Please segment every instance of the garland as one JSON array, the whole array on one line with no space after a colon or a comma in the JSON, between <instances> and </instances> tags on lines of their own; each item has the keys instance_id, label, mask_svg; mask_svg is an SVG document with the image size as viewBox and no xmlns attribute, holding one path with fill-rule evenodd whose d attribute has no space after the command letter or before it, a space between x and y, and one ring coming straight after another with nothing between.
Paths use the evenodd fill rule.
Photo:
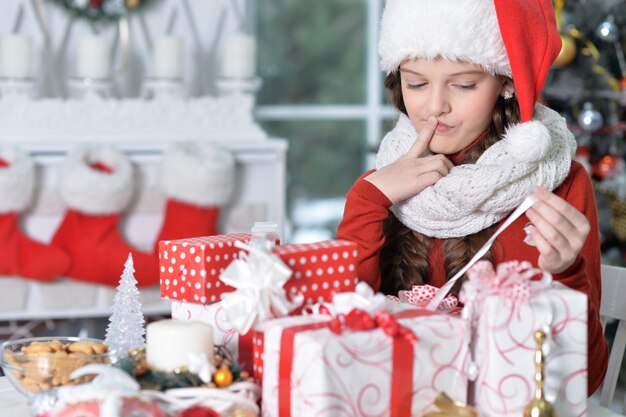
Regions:
<instances>
[{"instance_id":1,"label":"garland","mask_svg":"<svg viewBox=\"0 0 626 417\"><path fill-rule=\"evenodd\" d=\"M130 12L138 11L143 8L148 4L153 2L153 0L48 0L61 7L74 17L79 18L86 19L92 23L116 22L121 18L125 16Z\"/></svg>"}]
</instances>

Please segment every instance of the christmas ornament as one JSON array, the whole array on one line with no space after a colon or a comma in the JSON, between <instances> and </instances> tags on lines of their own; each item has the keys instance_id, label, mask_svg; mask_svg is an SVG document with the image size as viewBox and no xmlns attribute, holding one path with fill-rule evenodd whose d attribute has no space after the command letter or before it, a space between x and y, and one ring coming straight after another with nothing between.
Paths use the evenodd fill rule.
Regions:
<instances>
[{"instance_id":1,"label":"christmas ornament","mask_svg":"<svg viewBox=\"0 0 626 417\"><path fill-rule=\"evenodd\" d=\"M76 386L63 386L57 390L58 400L52 412L55 417L75 417L79 416L108 417L130 417L134 416L157 417L165 417L155 401L143 395L137 382L125 372L115 367L91 364L78 369L71 374L72 378L90 375L97 375L93 382Z\"/></svg>"},{"instance_id":2,"label":"christmas ornament","mask_svg":"<svg viewBox=\"0 0 626 417\"><path fill-rule=\"evenodd\" d=\"M2 148L0 154L0 275L18 276L45 281L67 274L71 264L71 259L64 250L35 241L26 236L20 228L20 214L30 206L33 197L35 186L35 167L31 157L15 149L9 148Z\"/></svg>"},{"instance_id":3,"label":"christmas ornament","mask_svg":"<svg viewBox=\"0 0 626 417\"><path fill-rule=\"evenodd\" d=\"M573 61L577 54L577 47L575 41L573 37L566 33L562 33L560 37L561 37L562 45L561 50L558 55L554 63L554 66L559 67L564 67L568 65Z\"/></svg>"},{"instance_id":4,"label":"christmas ornament","mask_svg":"<svg viewBox=\"0 0 626 417\"><path fill-rule=\"evenodd\" d=\"M233 411L232 416L233 417L257 417L256 413L248 409L237 409Z\"/></svg>"},{"instance_id":5,"label":"christmas ornament","mask_svg":"<svg viewBox=\"0 0 626 417\"><path fill-rule=\"evenodd\" d=\"M626 78L626 59L624 55L623 47L620 41L620 31L618 27L615 23L614 17L610 15L607 20L601 23L596 30L596 34L602 41L613 44L615 49L616 54L622 78Z\"/></svg>"},{"instance_id":6,"label":"christmas ornament","mask_svg":"<svg viewBox=\"0 0 626 417\"><path fill-rule=\"evenodd\" d=\"M619 29L615 23L613 16L609 16L606 21L604 21L597 27L596 32L596 36L600 39L605 42L611 43L616 42L619 38Z\"/></svg>"},{"instance_id":7,"label":"christmas ornament","mask_svg":"<svg viewBox=\"0 0 626 417\"><path fill-rule=\"evenodd\" d=\"M224 388L230 385L233 381L233 375L231 371L226 367L222 367L216 371L213 375L213 380L216 385L221 388Z\"/></svg>"},{"instance_id":8,"label":"christmas ornament","mask_svg":"<svg viewBox=\"0 0 626 417\"><path fill-rule=\"evenodd\" d=\"M175 417L220 417L219 413L212 409L204 406L195 406L182 411L177 413Z\"/></svg>"},{"instance_id":9,"label":"christmas ornament","mask_svg":"<svg viewBox=\"0 0 626 417\"><path fill-rule=\"evenodd\" d=\"M613 178L617 176L617 174L624 171L624 163L623 159L614 154L610 154L602 157L595 161L592 165L592 173L594 177L601 180Z\"/></svg>"},{"instance_id":10,"label":"christmas ornament","mask_svg":"<svg viewBox=\"0 0 626 417\"><path fill-rule=\"evenodd\" d=\"M578 124L583 130L587 132L591 132L600 129L603 125L604 122L602 114L594 108L593 104L587 101L583 106L583 108L578 117Z\"/></svg>"},{"instance_id":11,"label":"christmas ornament","mask_svg":"<svg viewBox=\"0 0 626 417\"><path fill-rule=\"evenodd\" d=\"M68 155L59 175L59 190L62 198L68 207L64 219L52 238L52 246L65 251L72 259L71 265L66 275L75 279L115 287L118 283L119 267L132 252L136 278L139 286L157 285L159 281L158 256L133 249L126 243L119 230L121 212L128 206L133 195L134 181L133 168L128 158L117 149L106 147L80 148Z\"/></svg>"},{"instance_id":12,"label":"christmas ornament","mask_svg":"<svg viewBox=\"0 0 626 417\"><path fill-rule=\"evenodd\" d=\"M154 2L151 0L61 0L49 0L68 12L72 17L85 19L93 23L100 23L117 22L120 18L124 17L131 11L137 11L142 9L147 5Z\"/></svg>"},{"instance_id":13,"label":"christmas ornament","mask_svg":"<svg viewBox=\"0 0 626 417\"><path fill-rule=\"evenodd\" d=\"M543 390L544 380L544 376L543 372L544 368L544 358L542 350L546 335L544 331L538 330L534 335L537 346L535 356L535 377L536 387L534 399L527 405L524 411L524 417L554 417L556 414L553 405L545 399Z\"/></svg>"},{"instance_id":14,"label":"christmas ornament","mask_svg":"<svg viewBox=\"0 0 626 417\"><path fill-rule=\"evenodd\" d=\"M112 351L115 356L119 358L126 357L131 350L143 347L145 344L145 330L144 326L145 320L141 309L140 294L137 288L137 282L134 276L134 270L132 256L133 255L129 254L114 297L112 309L113 313L109 319L109 324L107 328L105 342L112 347Z\"/></svg>"},{"instance_id":15,"label":"christmas ornament","mask_svg":"<svg viewBox=\"0 0 626 417\"><path fill-rule=\"evenodd\" d=\"M32 416L42 417L46 417L51 416L51 411L57 402L58 400L57 396L55 391L51 390L47 390L45 391L41 391L34 394L29 401L30 409Z\"/></svg>"},{"instance_id":16,"label":"christmas ornament","mask_svg":"<svg viewBox=\"0 0 626 417\"><path fill-rule=\"evenodd\" d=\"M423 417L478 417L477 411L472 407L466 404L452 400L444 391L435 398L434 405L440 409L437 411L425 413Z\"/></svg>"}]
</instances>

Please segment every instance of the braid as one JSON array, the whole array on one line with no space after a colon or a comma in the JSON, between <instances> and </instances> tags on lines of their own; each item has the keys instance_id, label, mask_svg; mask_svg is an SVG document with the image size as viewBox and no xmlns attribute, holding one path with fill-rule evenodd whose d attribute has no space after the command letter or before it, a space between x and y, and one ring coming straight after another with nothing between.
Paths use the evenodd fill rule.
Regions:
<instances>
[{"instance_id":1,"label":"braid","mask_svg":"<svg viewBox=\"0 0 626 417\"><path fill-rule=\"evenodd\" d=\"M384 223L384 230L386 241L381 250L380 263L380 270L384 277L382 281L381 291L386 294L397 295L399 290L408 289L415 285L421 285L429 282L430 272L429 254L433 244L433 239L424 235L415 232L401 224L391 212Z\"/></svg>"}]
</instances>

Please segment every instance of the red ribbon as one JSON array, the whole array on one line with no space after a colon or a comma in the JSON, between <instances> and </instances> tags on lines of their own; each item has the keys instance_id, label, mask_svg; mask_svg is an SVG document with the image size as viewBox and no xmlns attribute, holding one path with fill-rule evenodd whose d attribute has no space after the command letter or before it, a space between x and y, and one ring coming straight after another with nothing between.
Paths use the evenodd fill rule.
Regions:
<instances>
[{"instance_id":1,"label":"red ribbon","mask_svg":"<svg viewBox=\"0 0 626 417\"><path fill-rule=\"evenodd\" d=\"M381 328L385 334L393 338L399 337L403 337L413 344L418 342L418 339L412 331L405 327L401 326L393 315L386 311L380 311L373 317L366 311L359 309L353 309L348 315L340 314L331 320L328 326L331 331L336 334L342 334L344 330L348 329L354 331L362 331L371 330L377 328Z\"/></svg>"},{"instance_id":2,"label":"red ribbon","mask_svg":"<svg viewBox=\"0 0 626 417\"><path fill-rule=\"evenodd\" d=\"M398 323L398 319L435 315L440 313L423 310L412 309L401 312L394 316L385 311L381 311L372 318L366 311L355 309L347 315L341 315L333 320L306 324L284 328L281 335L280 346L280 354L283 359L279 363L278 406L278 417L291 417L291 393L293 362L295 358L294 345L295 338L298 333L325 328L329 328L333 333L340 334L346 329L358 331L366 331L380 328L388 335L393 338L390 410L390 415L396 417L411 417L411 411L413 388L413 375L414 345L419 339L407 328ZM405 366L408 362L412 366Z\"/></svg>"}]
</instances>

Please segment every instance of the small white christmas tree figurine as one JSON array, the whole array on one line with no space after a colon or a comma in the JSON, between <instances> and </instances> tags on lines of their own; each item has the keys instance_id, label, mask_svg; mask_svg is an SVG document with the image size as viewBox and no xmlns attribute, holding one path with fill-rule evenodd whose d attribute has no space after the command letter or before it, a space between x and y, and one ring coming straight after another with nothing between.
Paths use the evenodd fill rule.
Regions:
<instances>
[{"instance_id":1,"label":"small white christmas tree figurine","mask_svg":"<svg viewBox=\"0 0 626 417\"><path fill-rule=\"evenodd\" d=\"M143 347L145 346L145 330L144 326L145 320L142 312L139 298L140 294L137 288L137 282L134 276L134 269L132 255L129 254L114 297L112 309L113 313L109 319L109 324L107 328L105 341L115 353L118 358L125 357L130 350Z\"/></svg>"}]
</instances>

